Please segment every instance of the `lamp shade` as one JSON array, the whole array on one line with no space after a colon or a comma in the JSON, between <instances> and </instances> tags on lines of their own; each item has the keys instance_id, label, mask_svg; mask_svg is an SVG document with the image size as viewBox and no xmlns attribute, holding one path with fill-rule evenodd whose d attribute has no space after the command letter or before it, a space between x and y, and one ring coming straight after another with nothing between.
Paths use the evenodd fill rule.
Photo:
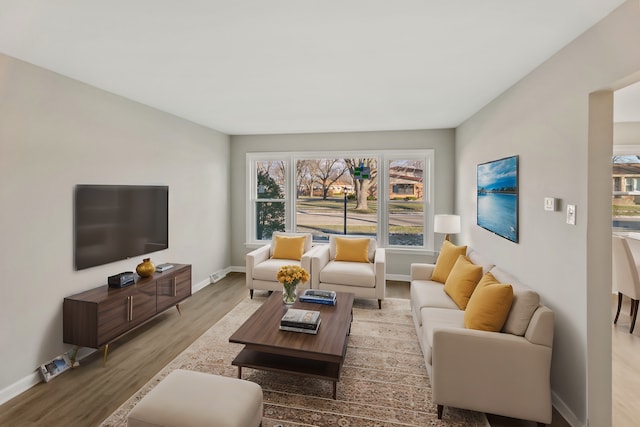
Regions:
<instances>
[{"instance_id":1,"label":"lamp shade","mask_svg":"<svg viewBox=\"0 0 640 427\"><path fill-rule=\"evenodd\" d=\"M459 233L461 228L460 217L459 215L449 215L442 214L434 216L434 232L439 233L450 234L454 234Z\"/></svg>"}]
</instances>

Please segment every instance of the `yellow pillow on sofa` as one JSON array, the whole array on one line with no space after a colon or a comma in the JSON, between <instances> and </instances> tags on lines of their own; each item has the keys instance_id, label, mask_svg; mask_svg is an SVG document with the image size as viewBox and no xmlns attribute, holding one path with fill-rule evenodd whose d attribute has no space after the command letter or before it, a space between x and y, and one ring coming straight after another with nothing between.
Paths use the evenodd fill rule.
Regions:
<instances>
[{"instance_id":1,"label":"yellow pillow on sofa","mask_svg":"<svg viewBox=\"0 0 640 427\"><path fill-rule=\"evenodd\" d=\"M467 307L468 302L478 283L482 277L482 266L474 265L465 255L460 255L455 263L444 284L444 292L448 294L454 301L459 308L463 310Z\"/></svg>"},{"instance_id":2,"label":"yellow pillow on sofa","mask_svg":"<svg viewBox=\"0 0 640 427\"><path fill-rule=\"evenodd\" d=\"M336 252L335 257L335 261L364 262L369 263L368 253L369 243L369 238L342 238L336 237L335 242Z\"/></svg>"},{"instance_id":3,"label":"yellow pillow on sofa","mask_svg":"<svg viewBox=\"0 0 640 427\"><path fill-rule=\"evenodd\" d=\"M304 250L305 236L286 236L276 235L273 242L274 246L272 258L277 259L301 260Z\"/></svg>"},{"instance_id":4,"label":"yellow pillow on sofa","mask_svg":"<svg viewBox=\"0 0 640 427\"><path fill-rule=\"evenodd\" d=\"M486 273L482 278L471 296L464 314L464 324L466 328L495 332L497 332L501 330L508 316L513 300L513 290L512 285L499 283L491 273Z\"/></svg>"},{"instance_id":5,"label":"yellow pillow on sofa","mask_svg":"<svg viewBox=\"0 0 640 427\"><path fill-rule=\"evenodd\" d=\"M467 246L454 246L450 241L444 240L432 274L431 280L436 281L441 283L445 283L449 274L458 258L461 255L466 255Z\"/></svg>"}]
</instances>

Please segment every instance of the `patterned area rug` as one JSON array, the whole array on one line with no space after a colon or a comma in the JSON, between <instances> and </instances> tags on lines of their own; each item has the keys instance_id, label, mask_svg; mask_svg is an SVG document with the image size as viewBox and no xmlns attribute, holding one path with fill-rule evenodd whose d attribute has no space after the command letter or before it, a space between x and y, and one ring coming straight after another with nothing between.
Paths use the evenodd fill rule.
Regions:
<instances>
[{"instance_id":1,"label":"patterned area rug","mask_svg":"<svg viewBox=\"0 0 640 427\"><path fill-rule=\"evenodd\" d=\"M485 414L446 407L442 421L437 419L436 406L431 401L431 387L411 317L409 301L400 299L385 299L382 310L377 309L377 300L356 300L353 311L354 315L346 358L337 388L337 400L332 399L332 383L328 381L243 368L243 379L254 381L262 386L264 398L264 412L263 427L316 426L320 427L339 426L346 427L383 426L387 427L414 426L489 426ZM256 295L253 300L245 299L199 338L103 422L102 427L125 427L127 415L137 402L174 369L181 368L237 378L237 368L230 364L243 345L228 343L228 338L264 301L267 296Z\"/></svg>"}]
</instances>

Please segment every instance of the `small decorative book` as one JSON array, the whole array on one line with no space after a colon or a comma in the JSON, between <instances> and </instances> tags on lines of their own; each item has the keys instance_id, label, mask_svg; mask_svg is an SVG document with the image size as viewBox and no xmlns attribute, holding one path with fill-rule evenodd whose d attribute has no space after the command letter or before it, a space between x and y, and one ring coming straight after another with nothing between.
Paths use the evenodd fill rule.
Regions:
<instances>
[{"instance_id":1,"label":"small decorative book","mask_svg":"<svg viewBox=\"0 0 640 427\"><path fill-rule=\"evenodd\" d=\"M280 326L307 329L312 330L317 328L320 322L320 311L296 309L291 308L285 313L280 322Z\"/></svg>"},{"instance_id":2,"label":"small decorative book","mask_svg":"<svg viewBox=\"0 0 640 427\"><path fill-rule=\"evenodd\" d=\"M164 263L156 266L156 271L161 272L167 271L168 270L174 267L174 265L172 264Z\"/></svg>"},{"instance_id":3,"label":"small decorative book","mask_svg":"<svg viewBox=\"0 0 640 427\"><path fill-rule=\"evenodd\" d=\"M320 318L316 326L312 329L301 327L296 327L286 326L280 325L279 329L285 331L298 332L317 335L321 320Z\"/></svg>"},{"instance_id":4,"label":"small decorative book","mask_svg":"<svg viewBox=\"0 0 640 427\"><path fill-rule=\"evenodd\" d=\"M307 289L299 297L300 301L305 302L318 303L328 305L336 305L336 292L332 291L322 290Z\"/></svg>"}]
</instances>

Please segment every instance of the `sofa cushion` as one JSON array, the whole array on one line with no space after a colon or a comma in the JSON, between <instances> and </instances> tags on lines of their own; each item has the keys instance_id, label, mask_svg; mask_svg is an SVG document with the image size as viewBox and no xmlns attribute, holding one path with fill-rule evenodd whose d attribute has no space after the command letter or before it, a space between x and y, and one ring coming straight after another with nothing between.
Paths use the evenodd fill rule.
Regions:
<instances>
[{"instance_id":1,"label":"sofa cushion","mask_svg":"<svg viewBox=\"0 0 640 427\"><path fill-rule=\"evenodd\" d=\"M422 319L420 315L422 308L429 307L459 310L456 304L443 290L443 285L437 282L418 280L411 281L410 290L410 300L413 311L418 314L417 318L419 325L422 325Z\"/></svg>"},{"instance_id":2,"label":"sofa cushion","mask_svg":"<svg viewBox=\"0 0 640 427\"><path fill-rule=\"evenodd\" d=\"M276 276L281 267L285 265L295 265L300 266L300 262L298 261L287 259L277 259L271 258L260 263L256 265L253 269L253 279L258 280L270 281L277 282Z\"/></svg>"},{"instance_id":3,"label":"sofa cushion","mask_svg":"<svg viewBox=\"0 0 640 427\"><path fill-rule=\"evenodd\" d=\"M369 263L355 262L331 261L319 272L319 279L321 283L328 283L351 286L373 288L375 287L375 275L374 264Z\"/></svg>"},{"instance_id":4,"label":"sofa cushion","mask_svg":"<svg viewBox=\"0 0 640 427\"><path fill-rule=\"evenodd\" d=\"M421 319L423 326L424 341L431 349L433 345L433 333L435 329L450 328L464 328L464 311L441 308L426 307L421 310ZM427 362L431 363L431 359Z\"/></svg>"},{"instance_id":5,"label":"sofa cushion","mask_svg":"<svg viewBox=\"0 0 640 427\"><path fill-rule=\"evenodd\" d=\"M473 329L496 332L501 330L505 322L513 300L513 289L511 284L503 284L498 282L493 275L489 272L482 277L471 297L464 313L464 326L469 329Z\"/></svg>"},{"instance_id":6,"label":"sofa cushion","mask_svg":"<svg viewBox=\"0 0 640 427\"><path fill-rule=\"evenodd\" d=\"M490 269L493 275L499 282L512 284L513 290L513 302L509 314L503 327L502 331L520 336L524 336L534 312L536 311L540 304L540 299L539 294L526 286L518 282L516 278L497 267Z\"/></svg>"},{"instance_id":7,"label":"sofa cushion","mask_svg":"<svg viewBox=\"0 0 640 427\"><path fill-rule=\"evenodd\" d=\"M444 240L440 252L436 261L435 267L430 280L436 281L444 284L448 276L455 263L460 255L466 255L467 246L454 246L450 241Z\"/></svg>"},{"instance_id":8,"label":"sofa cushion","mask_svg":"<svg viewBox=\"0 0 640 427\"><path fill-rule=\"evenodd\" d=\"M368 253L369 241L371 239L365 238L335 238L336 246L335 261L363 262L368 263L369 261Z\"/></svg>"},{"instance_id":9,"label":"sofa cushion","mask_svg":"<svg viewBox=\"0 0 640 427\"><path fill-rule=\"evenodd\" d=\"M482 267L474 264L465 255L460 255L453 267L445 282L443 290L447 293L460 309L464 310L476 286L482 277Z\"/></svg>"},{"instance_id":10,"label":"sofa cushion","mask_svg":"<svg viewBox=\"0 0 640 427\"><path fill-rule=\"evenodd\" d=\"M274 236L273 245L274 245L272 258L277 259L297 260L298 261L301 259L304 252L305 236L288 236L276 235Z\"/></svg>"},{"instance_id":11,"label":"sofa cushion","mask_svg":"<svg viewBox=\"0 0 640 427\"><path fill-rule=\"evenodd\" d=\"M483 271L482 272L483 275L490 271L495 265L489 261L482 255L477 251L468 247L466 256L468 257L473 264L482 266Z\"/></svg>"}]
</instances>

